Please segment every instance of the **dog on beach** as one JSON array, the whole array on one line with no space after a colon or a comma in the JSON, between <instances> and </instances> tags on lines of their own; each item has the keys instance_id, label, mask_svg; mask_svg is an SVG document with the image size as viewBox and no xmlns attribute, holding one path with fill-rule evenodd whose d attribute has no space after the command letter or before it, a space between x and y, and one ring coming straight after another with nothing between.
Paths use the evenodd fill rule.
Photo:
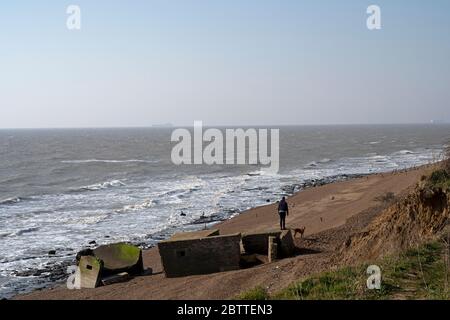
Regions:
<instances>
[{"instance_id":1,"label":"dog on beach","mask_svg":"<svg viewBox=\"0 0 450 320\"><path fill-rule=\"evenodd\" d=\"M300 237L303 238L306 227L301 227L303 228L295 228L294 231L294 236L295 238L297 234L300 234Z\"/></svg>"}]
</instances>

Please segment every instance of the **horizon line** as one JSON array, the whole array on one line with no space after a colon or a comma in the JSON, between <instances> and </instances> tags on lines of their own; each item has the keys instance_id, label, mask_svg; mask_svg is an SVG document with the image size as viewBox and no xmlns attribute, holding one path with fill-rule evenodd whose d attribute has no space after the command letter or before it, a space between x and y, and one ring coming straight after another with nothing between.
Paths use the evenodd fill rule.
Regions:
<instances>
[{"instance_id":1,"label":"horizon line","mask_svg":"<svg viewBox=\"0 0 450 320\"><path fill-rule=\"evenodd\" d=\"M388 123L326 123L304 124L242 124L238 125L232 124L218 124L212 125L204 124L203 127L216 127L221 128L228 127L232 128L243 127L267 127L271 128L276 127L308 127L315 126L371 126L394 125L431 125L435 126L442 125L448 125L450 122L443 121L441 122L418 122ZM83 126L51 127L0 127L0 130L44 130L85 129L146 129L191 128L195 126L192 124L168 124L151 124L146 126L142 125L130 126Z\"/></svg>"}]
</instances>

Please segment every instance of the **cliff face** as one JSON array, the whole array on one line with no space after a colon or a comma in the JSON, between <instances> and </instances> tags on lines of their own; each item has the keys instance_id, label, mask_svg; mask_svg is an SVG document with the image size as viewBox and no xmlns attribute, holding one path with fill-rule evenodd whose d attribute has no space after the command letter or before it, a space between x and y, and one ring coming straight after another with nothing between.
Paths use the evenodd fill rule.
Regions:
<instances>
[{"instance_id":1,"label":"cliff face","mask_svg":"<svg viewBox=\"0 0 450 320\"><path fill-rule=\"evenodd\" d=\"M372 260L388 254L394 254L397 252L414 247L424 241L437 236L445 227L448 223L449 219L450 192L444 191L440 188L432 188L425 186L425 183L420 183L412 192L387 208L376 218L361 232L350 236L342 246L338 255L339 262L349 264Z\"/></svg>"}]
</instances>

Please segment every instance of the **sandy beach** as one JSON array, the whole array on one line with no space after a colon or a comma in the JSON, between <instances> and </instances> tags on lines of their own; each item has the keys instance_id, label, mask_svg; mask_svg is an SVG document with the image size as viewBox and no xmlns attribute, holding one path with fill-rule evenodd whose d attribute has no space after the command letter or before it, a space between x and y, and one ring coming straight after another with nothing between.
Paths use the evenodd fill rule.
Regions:
<instances>
[{"instance_id":1,"label":"sandy beach","mask_svg":"<svg viewBox=\"0 0 450 320\"><path fill-rule=\"evenodd\" d=\"M275 292L287 286L292 282L304 276L336 267L336 250L350 234L360 231L384 208L376 198L392 191L397 197L410 190L429 169L425 166L398 173L375 174L368 176L306 189L287 199L290 206L290 214L287 219L287 228L306 227L305 239L295 238L296 244L300 249L299 254L294 257L260 265L252 268L206 275L200 275L177 278L166 278L163 272L157 248L145 250L143 254L145 266L153 269L153 275L136 277L127 282L115 284L94 289L69 290L63 285L18 296L14 299L231 299L242 292L258 286L263 286L270 292ZM213 226L223 234L229 234L241 232L251 232L278 229L278 220L275 203L245 211L236 217Z\"/></svg>"}]
</instances>

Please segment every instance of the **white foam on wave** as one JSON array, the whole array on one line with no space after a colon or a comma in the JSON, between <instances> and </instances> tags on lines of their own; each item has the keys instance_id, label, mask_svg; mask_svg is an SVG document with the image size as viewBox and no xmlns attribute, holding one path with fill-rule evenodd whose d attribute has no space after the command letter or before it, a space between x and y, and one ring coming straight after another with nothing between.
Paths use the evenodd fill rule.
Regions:
<instances>
[{"instance_id":1,"label":"white foam on wave","mask_svg":"<svg viewBox=\"0 0 450 320\"><path fill-rule=\"evenodd\" d=\"M22 201L23 200L19 197L12 197L14 198L9 198L2 200L0 200L0 205L10 205L18 203Z\"/></svg>"},{"instance_id":2,"label":"white foam on wave","mask_svg":"<svg viewBox=\"0 0 450 320\"><path fill-rule=\"evenodd\" d=\"M305 168L314 168L316 167L325 165L331 162L332 162L332 160L328 158L323 158L317 161L312 161L305 165Z\"/></svg>"},{"instance_id":3,"label":"white foam on wave","mask_svg":"<svg viewBox=\"0 0 450 320\"><path fill-rule=\"evenodd\" d=\"M29 233L37 231L41 228L38 227L31 227L23 229L7 234L9 235L7 236L20 236L26 233Z\"/></svg>"},{"instance_id":4,"label":"white foam on wave","mask_svg":"<svg viewBox=\"0 0 450 320\"><path fill-rule=\"evenodd\" d=\"M391 159L387 156L376 155L368 158L369 161L373 161L379 163L383 163L391 161L389 160Z\"/></svg>"},{"instance_id":5,"label":"white foam on wave","mask_svg":"<svg viewBox=\"0 0 450 320\"><path fill-rule=\"evenodd\" d=\"M393 154L404 155L414 154L414 152L409 150L408 150L401 150Z\"/></svg>"},{"instance_id":6,"label":"white foam on wave","mask_svg":"<svg viewBox=\"0 0 450 320\"><path fill-rule=\"evenodd\" d=\"M436 155L443 151L439 148L434 148L430 149L422 149L404 150L382 155L375 153L369 153L364 156L336 159L331 162L323 164L319 162L314 161L308 164L301 170L295 170L298 176L305 179L310 178L318 179L343 174L368 174L378 172L384 172L401 168L407 168L425 164L436 161Z\"/></svg>"},{"instance_id":7,"label":"white foam on wave","mask_svg":"<svg viewBox=\"0 0 450 320\"><path fill-rule=\"evenodd\" d=\"M155 206L155 202L153 200L149 199L141 203L132 205L127 205L123 206L123 208L115 210L115 212L120 213L122 213L132 211L136 212L141 210L150 208L154 206Z\"/></svg>"},{"instance_id":8,"label":"white foam on wave","mask_svg":"<svg viewBox=\"0 0 450 320\"><path fill-rule=\"evenodd\" d=\"M311 161L313 162L309 162L305 167L305 168L309 168L307 167L311 168L319 166L317 165L319 164L315 161Z\"/></svg>"},{"instance_id":9,"label":"white foam on wave","mask_svg":"<svg viewBox=\"0 0 450 320\"><path fill-rule=\"evenodd\" d=\"M101 183L99 183L81 187L78 189L81 190L96 191L100 190L114 187L118 187L125 186L126 184L119 180L110 180L112 181L108 181Z\"/></svg>"},{"instance_id":10,"label":"white foam on wave","mask_svg":"<svg viewBox=\"0 0 450 320\"><path fill-rule=\"evenodd\" d=\"M246 177L250 177L267 176L265 177L272 176L278 176L279 174L270 170L270 167L261 167L261 168L255 171L248 172L248 173L243 176L244 178Z\"/></svg>"},{"instance_id":11,"label":"white foam on wave","mask_svg":"<svg viewBox=\"0 0 450 320\"><path fill-rule=\"evenodd\" d=\"M95 213L89 213L89 215L79 216L73 216L67 217L65 221L64 222L68 225L79 225L77 226L93 225L97 224L103 221L109 217L109 215L105 213L97 213L93 212Z\"/></svg>"}]
</instances>

